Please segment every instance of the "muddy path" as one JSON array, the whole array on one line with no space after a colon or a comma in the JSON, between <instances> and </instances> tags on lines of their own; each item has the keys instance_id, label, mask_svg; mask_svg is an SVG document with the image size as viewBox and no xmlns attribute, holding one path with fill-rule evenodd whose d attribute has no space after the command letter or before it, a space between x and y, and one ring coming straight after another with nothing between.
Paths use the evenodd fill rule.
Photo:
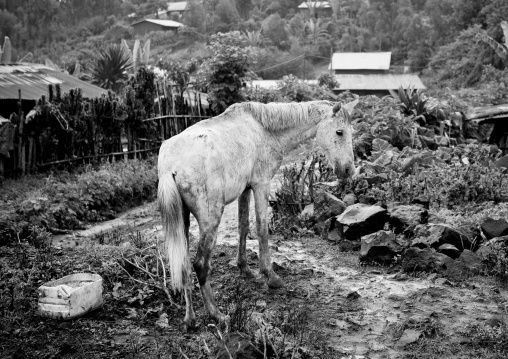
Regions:
<instances>
[{"instance_id":1,"label":"muddy path","mask_svg":"<svg viewBox=\"0 0 508 359\"><path fill-rule=\"evenodd\" d=\"M263 303L261 312L276 312L287 306L306 306L309 311L309 328L319 333L326 346L340 357L372 358L433 357L468 357L468 328L475 325L495 325L505 320L508 303L508 293L505 288L500 288L492 278L480 277L471 278L464 282L456 283L435 275L409 276L400 272L398 267L362 266L358 263L358 253L341 253L334 244L325 242L309 232L297 239L285 240L276 235L271 236L270 245L275 269L285 281L284 288L270 291L259 276L245 285L253 290L254 300ZM144 237L155 238L161 236L161 225L154 202L129 211L112 221L102 223L72 235L54 237L54 246L70 248L84 245L102 238L114 238L116 232L135 231L143 233ZM217 293L228 288L228 284L237 277L236 262L237 228L237 202L226 207L219 229L219 235L214 257L213 287ZM247 242L249 264L256 271L258 247L255 232L253 202L251 204L251 233ZM190 231L194 249L198 235L197 222L192 218ZM204 315L197 289L195 293L197 316ZM275 178L274 187L278 184Z\"/></svg>"}]
</instances>

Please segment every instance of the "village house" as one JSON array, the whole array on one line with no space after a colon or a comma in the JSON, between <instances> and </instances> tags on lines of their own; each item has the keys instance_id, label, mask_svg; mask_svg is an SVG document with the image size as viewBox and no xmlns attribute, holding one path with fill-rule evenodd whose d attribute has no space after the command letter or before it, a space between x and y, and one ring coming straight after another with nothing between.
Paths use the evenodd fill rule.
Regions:
<instances>
[{"instance_id":1,"label":"village house","mask_svg":"<svg viewBox=\"0 0 508 359\"><path fill-rule=\"evenodd\" d=\"M132 24L131 25L134 30L135 35L143 36L150 32L157 31L173 31L178 34L178 29L184 25L182 23L171 20L151 19L145 19Z\"/></svg>"},{"instance_id":2,"label":"village house","mask_svg":"<svg viewBox=\"0 0 508 359\"><path fill-rule=\"evenodd\" d=\"M298 7L299 12L302 14L308 14L312 11L314 11L314 15L316 18L321 17L331 17L333 14L333 10L331 6L328 1L303 1Z\"/></svg>"},{"instance_id":3,"label":"village house","mask_svg":"<svg viewBox=\"0 0 508 359\"><path fill-rule=\"evenodd\" d=\"M333 54L329 68L335 75L338 85L334 90L336 93L344 91L350 91L359 95L373 95L384 96L389 94L389 90L396 90L400 88L411 88L423 90L425 86L416 74L398 74L392 73L390 68L391 60L391 52L373 52L369 53L355 52L338 52Z\"/></svg>"},{"instance_id":4,"label":"village house","mask_svg":"<svg viewBox=\"0 0 508 359\"><path fill-rule=\"evenodd\" d=\"M166 19L182 21L185 17L185 15L188 9L188 2L171 2L167 4L167 8L158 11L156 16L160 19Z\"/></svg>"}]
</instances>

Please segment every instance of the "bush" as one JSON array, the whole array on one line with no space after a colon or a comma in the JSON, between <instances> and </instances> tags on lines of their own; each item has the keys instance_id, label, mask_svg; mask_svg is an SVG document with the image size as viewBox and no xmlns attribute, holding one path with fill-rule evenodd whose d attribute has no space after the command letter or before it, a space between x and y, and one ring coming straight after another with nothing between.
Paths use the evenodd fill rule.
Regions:
<instances>
[{"instance_id":1,"label":"bush","mask_svg":"<svg viewBox=\"0 0 508 359\"><path fill-rule=\"evenodd\" d=\"M91 222L98 221L113 217L115 213L130 207L155 198L155 191L157 180L156 157L145 160L134 160L100 164L95 170L91 164L84 167L81 173L74 174L66 173L52 174L47 177L26 177L19 180L12 180L5 182L0 201L0 236L4 244L15 239L18 235L22 238L30 235L32 226L37 226L48 229L54 232L83 228L83 221Z\"/></svg>"}]
</instances>

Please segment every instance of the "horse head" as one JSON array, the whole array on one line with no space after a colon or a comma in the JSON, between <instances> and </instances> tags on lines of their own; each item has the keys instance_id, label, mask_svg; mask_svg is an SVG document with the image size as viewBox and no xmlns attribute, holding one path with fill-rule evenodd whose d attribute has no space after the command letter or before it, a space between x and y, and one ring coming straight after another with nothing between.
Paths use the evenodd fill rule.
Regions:
<instances>
[{"instance_id":1,"label":"horse head","mask_svg":"<svg viewBox=\"0 0 508 359\"><path fill-rule=\"evenodd\" d=\"M358 100L342 105L338 103L334 105L332 111L328 111L328 117L320 121L316 136L316 140L319 146L323 149L328 160L332 166L337 177L342 179L350 177L355 172L354 159L353 144L352 140L353 128L351 124L351 117Z\"/></svg>"}]
</instances>

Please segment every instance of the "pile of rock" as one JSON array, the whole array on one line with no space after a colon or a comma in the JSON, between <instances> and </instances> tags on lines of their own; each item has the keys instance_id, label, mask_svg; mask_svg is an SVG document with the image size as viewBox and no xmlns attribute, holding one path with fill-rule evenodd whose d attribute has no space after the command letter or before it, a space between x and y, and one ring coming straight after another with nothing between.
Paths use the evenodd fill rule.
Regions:
<instances>
[{"instance_id":1,"label":"pile of rock","mask_svg":"<svg viewBox=\"0 0 508 359\"><path fill-rule=\"evenodd\" d=\"M401 260L403 270L407 272L423 271L438 272L454 277L461 277L480 272L482 261L496 253L496 248L508 242L508 222L503 219L486 218L481 227L481 231L467 228L455 228L434 218L429 222L429 216L425 201L409 205L393 204L385 208L381 206L357 203L353 195L348 195L342 200L323 190L316 195L314 204L305 209L306 217L314 219L314 231L325 240L335 242L342 251L360 251L360 260L382 263L387 263L397 259Z\"/></svg>"}]
</instances>

